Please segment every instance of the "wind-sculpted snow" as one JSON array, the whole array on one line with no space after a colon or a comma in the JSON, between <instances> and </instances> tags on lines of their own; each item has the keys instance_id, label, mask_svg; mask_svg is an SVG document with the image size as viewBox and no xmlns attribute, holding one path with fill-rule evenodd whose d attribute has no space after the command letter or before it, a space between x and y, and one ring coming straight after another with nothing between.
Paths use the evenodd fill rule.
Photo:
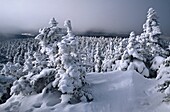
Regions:
<instances>
[{"instance_id":1,"label":"wind-sculpted snow","mask_svg":"<svg viewBox=\"0 0 170 112\"><path fill-rule=\"evenodd\" d=\"M14 96L11 97L6 103L1 105L0 107L0 111L4 112L7 111L15 112L17 109L17 112L25 112L29 110L29 111L34 112L66 112L159 112L163 110L165 110L162 112L168 112L169 110L168 106L166 103L162 103L162 94L156 92L155 88L156 80L150 80L145 78L136 72L134 71L128 71L124 72L120 71L114 71L116 72L98 73L93 73L87 74L87 81L90 83L89 88L90 89L92 94L93 94L94 99L92 102L88 103L68 104L64 103L60 103L60 94L62 93L54 92L50 92L44 95L40 93L41 94L32 95L23 97L22 95Z\"/></svg>"}]
</instances>

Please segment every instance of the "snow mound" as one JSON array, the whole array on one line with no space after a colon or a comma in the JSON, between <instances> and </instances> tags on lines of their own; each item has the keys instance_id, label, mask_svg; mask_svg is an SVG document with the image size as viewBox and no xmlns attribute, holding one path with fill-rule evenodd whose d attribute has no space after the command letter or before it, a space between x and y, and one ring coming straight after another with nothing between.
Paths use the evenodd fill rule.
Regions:
<instances>
[{"instance_id":1,"label":"snow mound","mask_svg":"<svg viewBox=\"0 0 170 112\"><path fill-rule=\"evenodd\" d=\"M163 62L163 61L166 59L160 56L156 56L152 61L152 64L150 68L153 70L158 70L160 66Z\"/></svg>"},{"instance_id":2,"label":"snow mound","mask_svg":"<svg viewBox=\"0 0 170 112\"><path fill-rule=\"evenodd\" d=\"M14 95L9 99L8 99L6 103L0 105L0 112L168 112L169 110L167 105L162 103L162 99L163 95L152 90L155 88L156 80L147 79L138 73L134 71L128 71L118 71L103 73L89 73L87 76L87 81L90 83L89 87L93 96L94 100L90 103L86 103L82 102L82 103L73 104L59 103L61 102L60 97L61 93L53 92L49 92L46 94L38 94L27 96L18 95L18 96Z\"/></svg>"}]
</instances>

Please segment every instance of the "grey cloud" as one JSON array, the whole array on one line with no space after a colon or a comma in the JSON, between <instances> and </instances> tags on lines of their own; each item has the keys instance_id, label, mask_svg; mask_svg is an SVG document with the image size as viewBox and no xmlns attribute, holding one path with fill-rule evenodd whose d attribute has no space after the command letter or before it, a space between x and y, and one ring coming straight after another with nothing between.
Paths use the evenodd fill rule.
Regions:
<instances>
[{"instance_id":1,"label":"grey cloud","mask_svg":"<svg viewBox=\"0 0 170 112\"><path fill-rule=\"evenodd\" d=\"M48 22L50 18L55 17L60 24L59 25L63 27L64 20L68 19L72 20L72 23L74 31L81 31L81 32L89 30L102 30L108 32L113 32L120 33L129 32L133 30L140 32L142 31L142 25L145 21L148 8L151 7L155 8L160 18L161 27L166 35L170 35L169 31L170 27L170 21L169 23L170 15L170 0L162 0L164 1L158 0L0 0L1 7L0 8L0 32L10 32L26 30L25 31L33 30L37 30L45 26L48 26Z\"/></svg>"}]
</instances>

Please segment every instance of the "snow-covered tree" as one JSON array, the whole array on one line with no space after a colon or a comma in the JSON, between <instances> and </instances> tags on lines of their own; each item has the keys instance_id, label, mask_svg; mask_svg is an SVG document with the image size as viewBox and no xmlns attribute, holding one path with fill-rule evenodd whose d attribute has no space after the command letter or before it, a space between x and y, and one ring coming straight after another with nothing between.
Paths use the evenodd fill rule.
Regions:
<instances>
[{"instance_id":1,"label":"snow-covered tree","mask_svg":"<svg viewBox=\"0 0 170 112\"><path fill-rule=\"evenodd\" d=\"M54 82L53 81L53 85L54 87L58 86L58 90L62 92L62 94L61 98L62 102L68 102L72 103L83 100L91 100L92 98L88 96L91 94L87 94L83 89L86 83L85 79L85 75L86 75L85 71L77 60L76 57L77 59L76 49L77 41L75 37L72 32L71 21L69 20L64 22L66 23L64 24L67 28L67 33L69 33L65 36L64 36L62 41L58 43L59 51L59 53L61 57L62 68L59 69L58 73Z\"/></svg>"},{"instance_id":2,"label":"snow-covered tree","mask_svg":"<svg viewBox=\"0 0 170 112\"><path fill-rule=\"evenodd\" d=\"M159 70L157 71L158 73L156 79L167 78L170 76L170 57L167 57L160 66Z\"/></svg>"},{"instance_id":3,"label":"snow-covered tree","mask_svg":"<svg viewBox=\"0 0 170 112\"><path fill-rule=\"evenodd\" d=\"M101 51L100 48L99 43L96 44L96 49L94 57L95 68L95 72L101 72L101 71L102 67L101 69L102 63Z\"/></svg>"},{"instance_id":4,"label":"snow-covered tree","mask_svg":"<svg viewBox=\"0 0 170 112\"><path fill-rule=\"evenodd\" d=\"M163 92L168 96L170 96L170 57L167 57L164 61L160 66L160 67L157 72L157 76L156 79L159 80L158 89L158 91Z\"/></svg>"},{"instance_id":5,"label":"snow-covered tree","mask_svg":"<svg viewBox=\"0 0 170 112\"><path fill-rule=\"evenodd\" d=\"M23 72L28 72L32 70L33 66L33 57L31 53L31 52L28 51L25 55L25 62L24 63Z\"/></svg>"},{"instance_id":6,"label":"snow-covered tree","mask_svg":"<svg viewBox=\"0 0 170 112\"><path fill-rule=\"evenodd\" d=\"M104 72L108 71L112 71L114 61L113 56L114 58L113 54L114 56L113 52L114 54L114 49L113 51L114 48L112 40L109 44L109 46L106 52L106 54L102 63L102 71Z\"/></svg>"},{"instance_id":7,"label":"snow-covered tree","mask_svg":"<svg viewBox=\"0 0 170 112\"><path fill-rule=\"evenodd\" d=\"M58 43L61 39L61 38L63 35L62 29L57 26L58 23L56 22L55 18L52 18L49 23L50 25L50 27L48 27L41 29L40 29L39 33L41 33L34 38L40 41L39 42L39 43L41 47L40 50L41 55L45 55L42 57L46 56L48 59L47 58L48 64L48 66L54 67L55 65L55 57L56 59L55 55L57 54L58 50L57 41Z\"/></svg>"},{"instance_id":8,"label":"snow-covered tree","mask_svg":"<svg viewBox=\"0 0 170 112\"><path fill-rule=\"evenodd\" d=\"M144 62L145 62L145 60L144 56L143 56L141 51L143 51L142 47L141 49L141 45L138 41L137 43L136 37L134 32L131 32L129 37L128 39L128 43L126 49L124 51L123 55L121 56L121 60L117 60L116 62L115 69L121 70L125 71L123 70L134 70L147 77L149 77L149 71L146 66Z\"/></svg>"},{"instance_id":9,"label":"snow-covered tree","mask_svg":"<svg viewBox=\"0 0 170 112\"><path fill-rule=\"evenodd\" d=\"M134 32L131 32L128 40L127 51L130 56L134 59L134 58L138 59L142 61L145 61L144 55L143 57L141 51L143 51L143 49L141 47L140 43L136 41L136 36Z\"/></svg>"},{"instance_id":10,"label":"snow-covered tree","mask_svg":"<svg viewBox=\"0 0 170 112\"><path fill-rule=\"evenodd\" d=\"M17 94L27 95L31 94L33 91L29 81L25 78L27 77L22 76L24 77L19 78L19 80L17 80L14 82L12 88L11 86L11 90L10 94L13 95L11 94L19 95Z\"/></svg>"},{"instance_id":11,"label":"snow-covered tree","mask_svg":"<svg viewBox=\"0 0 170 112\"><path fill-rule=\"evenodd\" d=\"M49 28L44 28L36 38L40 41L40 47L41 45L40 51L35 51L32 57L32 53L28 52L26 53L25 58L27 58L24 65L24 70L27 75L21 77L13 83L13 85L11 89L11 95L14 94L19 95L17 94L24 95L29 95L33 93L41 93L46 94L50 89L51 93L53 91L61 92L62 93L61 98L62 102L66 102L73 103L81 101L91 101L92 99L92 95L87 92L86 87L88 85L85 79L86 72L81 62L80 55L78 54L79 52L77 45L78 44L77 37L74 36L72 32L71 22L69 20L65 22L65 26L67 27L67 35L62 37L63 39L62 41L57 44L57 48L60 48L56 51L52 52L52 56L54 56L54 60L52 62L50 58L51 54L51 50L55 50L53 48L55 43L53 39L56 35L58 35L57 31L53 32L55 35L53 35L49 33L56 25L57 24L53 18L50 23L51 24ZM52 36L46 36L50 34Z\"/></svg>"},{"instance_id":12,"label":"snow-covered tree","mask_svg":"<svg viewBox=\"0 0 170 112\"><path fill-rule=\"evenodd\" d=\"M166 51L160 46L159 42L161 33L159 25L158 18L154 9L152 8L151 8L148 10L147 19L144 25L143 26L143 32L140 37L140 42L143 46L146 51L145 52L145 56L147 56L148 61L151 61L155 56L159 56L166 57L168 55L167 51Z\"/></svg>"},{"instance_id":13,"label":"snow-covered tree","mask_svg":"<svg viewBox=\"0 0 170 112\"><path fill-rule=\"evenodd\" d=\"M24 67L22 71L23 72L25 76L19 78L13 85L11 89L11 94L18 94L22 93L24 95L30 94L34 92L37 93L42 92L46 87L46 86L50 85L55 78L54 78L56 71L54 68L54 56L56 52L57 54L57 43L56 43L61 35L60 28L57 27L57 23L58 24L54 18L52 18L49 23L51 27L47 27L43 29L40 29L40 34L39 34L34 38L39 41L39 44L40 46L38 50L33 52L31 47L30 46L25 54L25 60ZM29 88L29 90L28 91L23 88Z\"/></svg>"},{"instance_id":14,"label":"snow-covered tree","mask_svg":"<svg viewBox=\"0 0 170 112\"><path fill-rule=\"evenodd\" d=\"M144 31L146 36L150 38L148 39L152 42L153 42L157 43L159 39L159 37L161 34L160 28L159 25L158 18L156 14L156 12L153 8L149 8L147 16L147 18L146 22L143 26L143 31Z\"/></svg>"},{"instance_id":15,"label":"snow-covered tree","mask_svg":"<svg viewBox=\"0 0 170 112\"><path fill-rule=\"evenodd\" d=\"M7 62L7 64L3 64L3 67L1 71L1 74L3 74L7 76L12 76L18 78L22 76L23 75L25 74L22 74L22 68L23 70L22 66L18 63L14 64L10 62Z\"/></svg>"}]
</instances>

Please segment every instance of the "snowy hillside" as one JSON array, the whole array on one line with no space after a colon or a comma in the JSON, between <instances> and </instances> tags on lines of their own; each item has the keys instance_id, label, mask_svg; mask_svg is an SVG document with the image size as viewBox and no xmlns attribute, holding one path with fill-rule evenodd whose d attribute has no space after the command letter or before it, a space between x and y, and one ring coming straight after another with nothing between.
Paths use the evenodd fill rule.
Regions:
<instances>
[{"instance_id":1,"label":"snowy hillside","mask_svg":"<svg viewBox=\"0 0 170 112\"><path fill-rule=\"evenodd\" d=\"M64 28L58 27L58 21L53 17L49 22L49 26L43 28L39 30L39 34L33 39L16 40L4 41L0 43L0 56L7 60L6 62L1 59L0 64L2 68L0 71L0 112L169 112L170 94L170 42L162 39L160 37L162 33L159 24L155 9L150 8L147 13L146 21L143 25L143 32L137 36L133 30L130 34L128 38L112 37L91 37L77 36L73 33L71 20L66 20L64 23Z\"/></svg>"},{"instance_id":2,"label":"snowy hillside","mask_svg":"<svg viewBox=\"0 0 170 112\"><path fill-rule=\"evenodd\" d=\"M114 71L116 72L98 73L91 73L87 75L87 79L90 84L91 91L94 97L93 101L89 103L84 102L76 104L72 104L60 103L59 99L60 93L52 92L43 95L42 93L34 95L23 97L22 95L14 96L13 96L9 99L8 99L6 103L1 105L0 108L0 112L169 112L169 106L165 103L162 102L162 98L164 97L164 94L161 94L155 91L155 85L157 81L153 79L154 80L144 78L143 76L134 71L129 71L125 72L119 71Z\"/></svg>"}]
</instances>

